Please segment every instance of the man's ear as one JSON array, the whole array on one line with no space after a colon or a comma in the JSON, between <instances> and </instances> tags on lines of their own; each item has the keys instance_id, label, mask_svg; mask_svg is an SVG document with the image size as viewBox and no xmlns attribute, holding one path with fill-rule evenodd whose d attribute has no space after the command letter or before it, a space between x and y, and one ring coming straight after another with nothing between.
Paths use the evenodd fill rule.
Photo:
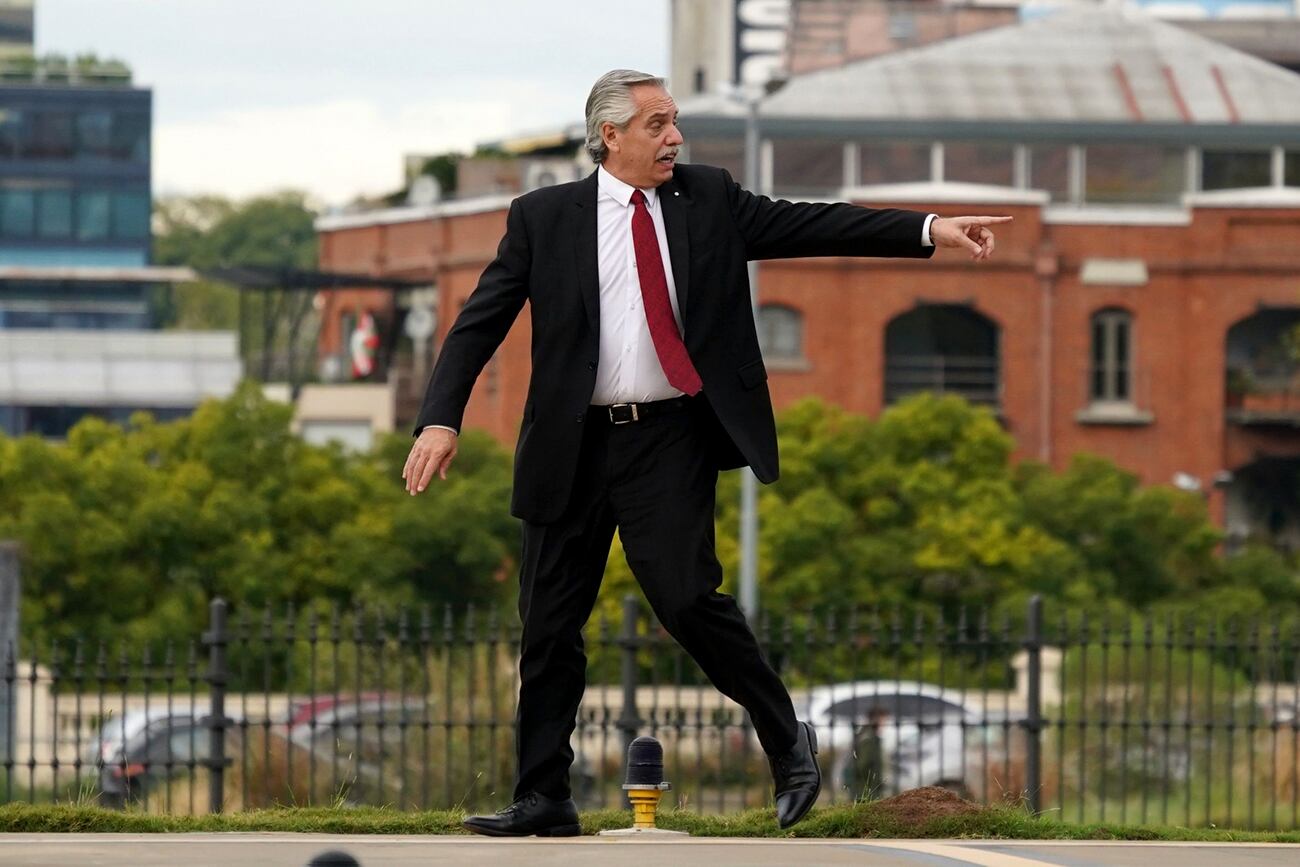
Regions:
<instances>
[{"instance_id":1,"label":"man's ear","mask_svg":"<svg viewBox=\"0 0 1300 867\"><path fill-rule=\"evenodd\" d=\"M616 152L620 149L617 134L617 128L613 123L606 121L602 126L602 139L608 150Z\"/></svg>"}]
</instances>

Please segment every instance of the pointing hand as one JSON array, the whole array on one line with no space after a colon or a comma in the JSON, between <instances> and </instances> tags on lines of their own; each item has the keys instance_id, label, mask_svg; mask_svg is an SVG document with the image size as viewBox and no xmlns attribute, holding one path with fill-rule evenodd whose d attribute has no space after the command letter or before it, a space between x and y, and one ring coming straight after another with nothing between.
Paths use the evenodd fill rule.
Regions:
<instances>
[{"instance_id":1,"label":"pointing hand","mask_svg":"<svg viewBox=\"0 0 1300 867\"><path fill-rule=\"evenodd\" d=\"M974 262L984 261L990 257L994 249L994 233L987 227L995 224L1009 222L1014 218L1010 216L964 216L947 218L938 217L931 222L930 233L936 247L960 247L970 252Z\"/></svg>"}]
</instances>

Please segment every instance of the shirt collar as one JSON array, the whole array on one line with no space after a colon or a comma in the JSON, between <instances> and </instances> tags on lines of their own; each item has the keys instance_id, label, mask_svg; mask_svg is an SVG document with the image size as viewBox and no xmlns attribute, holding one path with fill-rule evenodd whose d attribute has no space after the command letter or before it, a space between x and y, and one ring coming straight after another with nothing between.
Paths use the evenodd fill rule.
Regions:
<instances>
[{"instance_id":1,"label":"shirt collar","mask_svg":"<svg viewBox=\"0 0 1300 867\"><path fill-rule=\"evenodd\" d=\"M624 182L608 172L602 164L598 168L598 183L601 194L608 196L624 207L628 207L633 192L636 188ZM647 207L651 209L655 206L657 190L655 187L641 190L647 201Z\"/></svg>"}]
</instances>

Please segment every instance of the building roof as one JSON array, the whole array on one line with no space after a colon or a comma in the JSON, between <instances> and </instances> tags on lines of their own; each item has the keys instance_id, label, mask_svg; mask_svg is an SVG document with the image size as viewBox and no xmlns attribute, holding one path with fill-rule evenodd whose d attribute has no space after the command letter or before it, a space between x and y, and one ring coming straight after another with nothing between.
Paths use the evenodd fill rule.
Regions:
<instances>
[{"instance_id":1,"label":"building roof","mask_svg":"<svg viewBox=\"0 0 1300 867\"><path fill-rule=\"evenodd\" d=\"M1047 205L1051 198L1046 191L1035 189L1020 189L1004 186L949 181L941 182L924 181L919 182L867 185L844 188L840 193L847 201L901 203L910 202L933 203L970 203L986 205Z\"/></svg>"},{"instance_id":2,"label":"building roof","mask_svg":"<svg viewBox=\"0 0 1300 867\"><path fill-rule=\"evenodd\" d=\"M763 117L996 121L1052 121L1090 123L1300 124L1300 75L1134 10L1074 8L1016 24L797 77L762 103Z\"/></svg>"},{"instance_id":3,"label":"building roof","mask_svg":"<svg viewBox=\"0 0 1300 867\"><path fill-rule=\"evenodd\" d=\"M517 194L511 193L478 196L461 200L453 199L420 206L406 205L383 209L350 213L343 212L326 214L315 218L314 227L318 233L359 228L375 225L384 225L506 210Z\"/></svg>"},{"instance_id":4,"label":"building roof","mask_svg":"<svg viewBox=\"0 0 1300 867\"><path fill-rule=\"evenodd\" d=\"M1300 209L1300 189L1293 187L1256 187L1215 190L1184 194L1183 201L1186 206L1208 208L1212 207L1233 208L1285 208Z\"/></svg>"}]
</instances>

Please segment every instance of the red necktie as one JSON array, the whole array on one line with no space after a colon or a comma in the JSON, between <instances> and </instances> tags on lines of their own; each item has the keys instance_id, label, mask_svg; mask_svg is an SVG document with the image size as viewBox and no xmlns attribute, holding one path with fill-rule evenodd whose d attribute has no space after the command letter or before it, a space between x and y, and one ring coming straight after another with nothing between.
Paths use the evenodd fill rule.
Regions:
<instances>
[{"instance_id":1,"label":"red necktie","mask_svg":"<svg viewBox=\"0 0 1300 867\"><path fill-rule=\"evenodd\" d=\"M653 343L664 373L670 385L692 396L701 390L702 383L683 343L672 312L662 258L652 219L646 207L644 193L635 189L631 197L634 208L632 220L632 236L644 309Z\"/></svg>"}]
</instances>

